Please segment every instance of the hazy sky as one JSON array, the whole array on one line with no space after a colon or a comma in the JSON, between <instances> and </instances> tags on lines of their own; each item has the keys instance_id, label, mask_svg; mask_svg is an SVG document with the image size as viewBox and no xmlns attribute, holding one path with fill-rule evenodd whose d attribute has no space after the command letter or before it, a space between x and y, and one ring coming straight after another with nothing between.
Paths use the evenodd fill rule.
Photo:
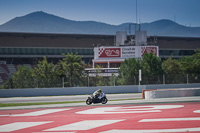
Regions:
<instances>
[{"instance_id":1,"label":"hazy sky","mask_svg":"<svg viewBox=\"0 0 200 133\"><path fill-rule=\"evenodd\" d=\"M127 22L136 22L136 0L0 0L0 25L16 17L23 16L32 12L38 11L42 11L62 17L68 19L80 21L86 21L90 20L94 21L103 22L110 24L116 25L121 24ZM200 27L200 0L137 0L138 6L138 23L140 19L140 23L155 21L161 19L169 19L175 21L180 24L188 26L196 27Z\"/></svg>"}]
</instances>

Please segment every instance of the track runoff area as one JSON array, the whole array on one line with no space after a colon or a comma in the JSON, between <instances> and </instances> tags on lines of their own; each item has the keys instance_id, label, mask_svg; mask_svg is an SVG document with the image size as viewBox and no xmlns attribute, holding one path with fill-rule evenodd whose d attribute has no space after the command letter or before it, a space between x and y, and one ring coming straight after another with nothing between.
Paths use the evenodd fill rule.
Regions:
<instances>
[{"instance_id":1,"label":"track runoff area","mask_svg":"<svg viewBox=\"0 0 200 133\"><path fill-rule=\"evenodd\" d=\"M179 103L145 104L138 104L134 105L130 104L122 105L118 105L88 106L53 108L14 110L6 110L0 111L0 133L4 132L7 133L152 133L169 132L167 133L176 132L200 132L200 102L187 102L183 103Z\"/></svg>"}]
</instances>

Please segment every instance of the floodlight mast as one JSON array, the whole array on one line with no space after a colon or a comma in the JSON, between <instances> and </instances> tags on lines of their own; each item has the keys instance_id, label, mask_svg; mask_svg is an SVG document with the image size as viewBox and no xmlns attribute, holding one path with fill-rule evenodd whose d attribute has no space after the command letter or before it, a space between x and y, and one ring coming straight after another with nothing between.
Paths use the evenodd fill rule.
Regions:
<instances>
[{"instance_id":1,"label":"floodlight mast","mask_svg":"<svg viewBox=\"0 0 200 133\"><path fill-rule=\"evenodd\" d=\"M136 1L136 25L138 21L137 20L137 0Z\"/></svg>"},{"instance_id":2,"label":"floodlight mast","mask_svg":"<svg viewBox=\"0 0 200 133\"><path fill-rule=\"evenodd\" d=\"M136 17L136 21L135 24L134 23L130 23L129 26L129 33L131 36L131 25L134 25L135 25L135 33L137 31L138 19L137 6L137 0L135 1L136 3L136 15L135 13Z\"/></svg>"},{"instance_id":3,"label":"floodlight mast","mask_svg":"<svg viewBox=\"0 0 200 133\"><path fill-rule=\"evenodd\" d=\"M135 34L137 30L138 20L138 11L137 7L138 9L137 4L137 0L136 1L136 17L135 30Z\"/></svg>"}]
</instances>

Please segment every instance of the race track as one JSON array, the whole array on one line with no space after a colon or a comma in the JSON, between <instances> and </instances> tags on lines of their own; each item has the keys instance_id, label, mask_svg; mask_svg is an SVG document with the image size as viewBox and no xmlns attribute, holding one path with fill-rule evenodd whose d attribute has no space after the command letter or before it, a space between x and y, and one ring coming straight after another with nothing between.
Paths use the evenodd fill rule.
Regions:
<instances>
[{"instance_id":1,"label":"race track","mask_svg":"<svg viewBox=\"0 0 200 133\"><path fill-rule=\"evenodd\" d=\"M37 109L10 110L4 110L0 111L0 132L13 133L99 133L141 133L146 132L144 133L173 132L200 132L200 102L182 102L182 103L142 104L132 105L134 104L118 105L90 106L72 107L53 108Z\"/></svg>"}]
</instances>

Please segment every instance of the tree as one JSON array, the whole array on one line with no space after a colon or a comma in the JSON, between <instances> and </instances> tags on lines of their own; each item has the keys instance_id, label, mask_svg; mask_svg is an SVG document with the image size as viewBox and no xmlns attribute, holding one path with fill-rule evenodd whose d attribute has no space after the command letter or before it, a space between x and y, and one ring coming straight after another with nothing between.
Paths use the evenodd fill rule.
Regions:
<instances>
[{"instance_id":1,"label":"tree","mask_svg":"<svg viewBox=\"0 0 200 133\"><path fill-rule=\"evenodd\" d=\"M65 80L67 76L67 69L66 65L67 65L65 61L61 60L59 60L59 61L56 65L55 67L56 73L57 76L61 78L59 79L62 79L62 85L63 87L67 84L69 83Z\"/></svg>"},{"instance_id":2,"label":"tree","mask_svg":"<svg viewBox=\"0 0 200 133\"><path fill-rule=\"evenodd\" d=\"M193 55L191 56L195 59L192 60L192 64L189 64L193 67L191 68L193 71L193 73L198 74L200 74L200 49L199 49L194 52L197 52Z\"/></svg>"},{"instance_id":3,"label":"tree","mask_svg":"<svg viewBox=\"0 0 200 133\"><path fill-rule=\"evenodd\" d=\"M170 58L166 60L162 63L162 67L165 74L165 83L170 84L168 83L173 84L180 83L184 83L188 82L185 80L187 79L185 74L184 76L183 74L183 70L181 64L178 60L172 59L172 57L170 57Z\"/></svg>"},{"instance_id":4,"label":"tree","mask_svg":"<svg viewBox=\"0 0 200 133\"><path fill-rule=\"evenodd\" d=\"M33 77L34 77L36 81L37 87L54 87L56 86L56 82L58 78L57 77L55 69L55 65L52 63L48 63L47 59L45 56L44 58L41 62L40 60L35 68L34 66L33 73Z\"/></svg>"},{"instance_id":5,"label":"tree","mask_svg":"<svg viewBox=\"0 0 200 133\"><path fill-rule=\"evenodd\" d=\"M169 58L162 63L162 68L165 74L169 75L176 74L181 74L183 72L181 66L181 65L177 60L173 59L172 58L171 56L170 58Z\"/></svg>"},{"instance_id":6,"label":"tree","mask_svg":"<svg viewBox=\"0 0 200 133\"><path fill-rule=\"evenodd\" d=\"M25 66L18 66L18 71L16 71L10 79L9 82L10 80L10 86L12 83L12 87L10 88L32 88L33 86L33 82L32 82L33 80L32 71L29 67Z\"/></svg>"},{"instance_id":7,"label":"tree","mask_svg":"<svg viewBox=\"0 0 200 133\"><path fill-rule=\"evenodd\" d=\"M83 69L84 71L83 65L81 61L81 57L76 54L68 53L69 54L65 55L65 59L64 57L62 62L64 67L63 72L64 76L65 74L69 82L69 86L77 86L78 84L78 82L81 78L83 74Z\"/></svg>"},{"instance_id":8,"label":"tree","mask_svg":"<svg viewBox=\"0 0 200 133\"><path fill-rule=\"evenodd\" d=\"M159 75L163 73L162 70L162 64L160 59L158 58L160 57L158 57L152 53L145 53L142 59L141 65L142 67L142 73L145 75Z\"/></svg>"},{"instance_id":9,"label":"tree","mask_svg":"<svg viewBox=\"0 0 200 133\"><path fill-rule=\"evenodd\" d=\"M189 74L194 73L193 70L194 72L193 67L193 62L194 58L191 56L186 56L178 60L179 64L180 63L182 71L184 74Z\"/></svg>"},{"instance_id":10,"label":"tree","mask_svg":"<svg viewBox=\"0 0 200 133\"><path fill-rule=\"evenodd\" d=\"M120 76L119 82L122 84L130 85L135 84L138 82L136 81L139 73L139 69L141 68L141 61L134 58L129 58L131 59L127 59L123 62L122 63L119 70L119 78Z\"/></svg>"}]
</instances>

